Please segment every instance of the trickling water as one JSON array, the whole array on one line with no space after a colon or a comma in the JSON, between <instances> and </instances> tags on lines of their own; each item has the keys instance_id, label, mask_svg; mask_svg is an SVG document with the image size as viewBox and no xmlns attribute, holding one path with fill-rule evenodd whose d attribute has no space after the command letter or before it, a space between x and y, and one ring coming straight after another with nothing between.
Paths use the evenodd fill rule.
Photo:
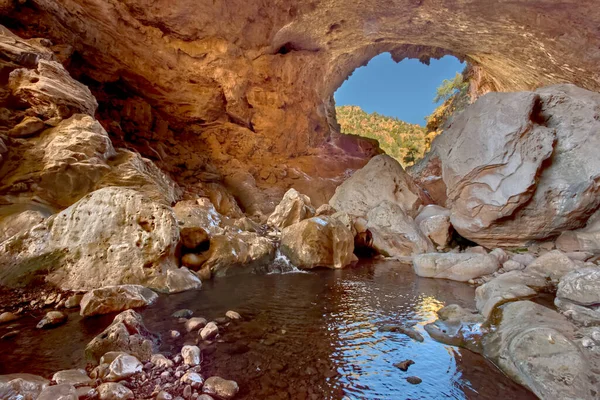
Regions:
<instances>
[{"instance_id":1,"label":"trickling water","mask_svg":"<svg viewBox=\"0 0 600 400\"><path fill-rule=\"evenodd\" d=\"M203 347L203 372L206 376L217 375L239 382L241 399L438 399L443 398L460 399L535 398L531 393L514 383L478 354L434 342L423 329L424 324L435 320L437 310L447 304L455 303L472 308L474 304L474 289L462 283L416 277L409 266L396 262L382 262L343 270L325 270L306 273L240 276L207 282L201 291L161 297L157 304L142 312L147 327L163 336L161 351L166 353L179 351L184 342L195 339L195 335L184 335L178 339L169 339L167 333L171 329L185 330L170 314L184 307L193 310L195 315L211 319L221 317L230 309L240 312L245 321L233 323L222 331L221 342ZM0 343L0 373L31 372L48 376L60 369L83 366L82 354L85 344L108 324L113 316L82 320L72 313L68 324L46 332L24 329L12 344ZM399 324L411 325L426 338L424 342L417 342L399 333L378 331L382 325ZM407 358L416 362L405 373L393 365ZM419 376L424 382L413 386L405 380L409 376ZM36 318L21 320L20 324L35 324Z\"/></svg>"},{"instance_id":2,"label":"trickling water","mask_svg":"<svg viewBox=\"0 0 600 400\"><path fill-rule=\"evenodd\" d=\"M299 269L291 263L291 261L283 254L281 252L279 248L277 248L275 257L272 263L269 267L269 274L275 274L298 273L309 273Z\"/></svg>"}]
</instances>

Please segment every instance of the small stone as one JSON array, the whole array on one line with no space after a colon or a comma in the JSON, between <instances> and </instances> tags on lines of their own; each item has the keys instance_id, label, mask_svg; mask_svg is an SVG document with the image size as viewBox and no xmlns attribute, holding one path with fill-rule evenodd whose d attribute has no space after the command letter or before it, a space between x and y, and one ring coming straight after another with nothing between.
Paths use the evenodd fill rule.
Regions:
<instances>
[{"instance_id":1,"label":"small stone","mask_svg":"<svg viewBox=\"0 0 600 400\"><path fill-rule=\"evenodd\" d=\"M422 383L422 379L416 376L411 376L406 378L406 381L414 385Z\"/></svg>"},{"instance_id":2,"label":"small stone","mask_svg":"<svg viewBox=\"0 0 600 400\"><path fill-rule=\"evenodd\" d=\"M171 330L170 333L171 338L174 338L175 339L180 337L181 335L181 333L175 330Z\"/></svg>"},{"instance_id":3,"label":"small stone","mask_svg":"<svg viewBox=\"0 0 600 400\"><path fill-rule=\"evenodd\" d=\"M168 371L165 371L161 373L160 377L163 379L168 379L171 375L172 374Z\"/></svg>"},{"instance_id":4,"label":"small stone","mask_svg":"<svg viewBox=\"0 0 600 400\"><path fill-rule=\"evenodd\" d=\"M226 312L226 317L232 320L239 320L242 318L240 314L235 311L230 310Z\"/></svg>"},{"instance_id":5,"label":"small stone","mask_svg":"<svg viewBox=\"0 0 600 400\"><path fill-rule=\"evenodd\" d=\"M85 370L81 369L71 369L69 370L64 370L57 372L53 375L52 380L59 384L69 384L75 386L89 385L92 381L86 374Z\"/></svg>"},{"instance_id":6,"label":"small stone","mask_svg":"<svg viewBox=\"0 0 600 400\"><path fill-rule=\"evenodd\" d=\"M123 380L138 373L142 372L143 366L139 360L135 357L124 353L119 355L111 362L110 362L108 375L106 379L110 381L118 381Z\"/></svg>"},{"instance_id":7,"label":"small stone","mask_svg":"<svg viewBox=\"0 0 600 400\"><path fill-rule=\"evenodd\" d=\"M215 400L210 395L206 394L200 394L202 395L198 396L196 400Z\"/></svg>"},{"instance_id":8,"label":"small stone","mask_svg":"<svg viewBox=\"0 0 600 400\"><path fill-rule=\"evenodd\" d=\"M42 390L36 400L78 400L77 393L75 387L69 384L57 384L59 385L49 386ZM14 399L18 399L23 398L18 396ZM11 399L13 397L8 397Z\"/></svg>"},{"instance_id":9,"label":"small stone","mask_svg":"<svg viewBox=\"0 0 600 400\"><path fill-rule=\"evenodd\" d=\"M153 354L151 357L151 363L155 365L156 367L161 368L169 368L173 367L174 363L173 361L167 358L162 354Z\"/></svg>"},{"instance_id":10,"label":"small stone","mask_svg":"<svg viewBox=\"0 0 600 400\"><path fill-rule=\"evenodd\" d=\"M156 397L156 400L172 400L173 398L173 396L167 392L165 391L160 391Z\"/></svg>"},{"instance_id":11,"label":"small stone","mask_svg":"<svg viewBox=\"0 0 600 400\"><path fill-rule=\"evenodd\" d=\"M99 385L97 389L100 400L125 400L134 399L134 395L132 391L126 387L121 384L117 383L110 382Z\"/></svg>"},{"instance_id":12,"label":"small stone","mask_svg":"<svg viewBox=\"0 0 600 400\"><path fill-rule=\"evenodd\" d=\"M185 384L188 384L196 386L201 386L204 382L204 381L201 375L196 372L191 371L187 371L181 378L180 381Z\"/></svg>"},{"instance_id":13,"label":"small stone","mask_svg":"<svg viewBox=\"0 0 600 400\"><path fill-rule=\"evenodd\" d=\"M226 380L220 377L215 376L207 379L204 384L202 389L205 393L216 396L223 399L227 400L232 398L238 393L239 389L238 384L234 381L230 380Z\"/></svg>"},{"instance_id":14,"label":"small stone","mask_svg":"<svg viewBox=\"0 0 600 400\"><path fill-rule=\"evenodd\" d=\"M201 360L200 357L201 356L200 349L196 346L184 346L181 351L182 357L183 357L183 361L185 365L194 366L199 365Z\"/></svg>"},{"instance_id":15,"label":"small stone","mask_svg":"<svg viewBox=\"0 0 600 400\"><path fill-rule=\"evenodd\" d=\"M177 318L191 318L193 314L193 311L188 309L182 309L177 311L172 314L172 317Z\"/></svg>"},{"instance_id":16,"label":"small stone","mask_svg":"<svg viewBox=\"0 0 600 400\"><path fill-rule=\"evenodd\" d=\"M412 360L408 359L395 364L393 365L396 367L405 372L408 370L409 366L414 364L415 362Z\"/></svg>"},{"instance_id":17,"label":"small stone","mask_svg":"<svg viewBox=\"0 0 600 400\"><path fill-rule=\"evenodd\" d=\"M5 312L1 314L0 315L0 324L6 323L17 319L19 317L11 312Z\"/></svg>"},{"instance_id":18,"label":"small stone","mask_svg":"<svg viewBox=\"0 0 600 400\"><path fill-rule=\"evenodd\" d=\"M190 398L192 394L192 387L190 385L186 385L183 391L183 397L186 398Z\"/></svg>"},{"instance_id":19,"label":"small stone","mask_svg":"<svg viewBox=\"0 0 600 400\"><path fill-rule=\"evenodd\" d=\"M195 318L191 318L185 322L185 327L188 333L189 332L196 331L206 326L208 321L204 318L198 317L193 317Z\"/></svg>"},{"instance_id":20,"label":"small stone","mask_svg":"<svg viewBox=\"0 0 600 400\"><path fill-rule=\"evenodd\" d=\"M218 334L219 330L217 326L214 322L209 322L200 332L200 337L204 340L209 340L213 338Z\"/></svg>"},{"instance_id":21,"label":"small stone","mask_svg":"<svg viewBox=\"0 0 600 400\"><path fill-rule=\"evenodd\" d=\"M514 260L507 260L501 265L504 265L502 267L506 273L507 272L518 270L522 270L526 267L522 264Z\"/></svg>"},{"instance_id":22,"label":"small stone","mask_svg":"<svg viewBox=\"0 0 600 400\"><path fill-rule=\"evenodd\" d=\"M219 318L215 318L213 322L214 322L218 325L222 325L226 324L230 322L230 319L226 317L217 317Z\"/></svg>"},{"instance_id":23,"label":"small stone","mask_svg":"<svg viewBox=\"0 0 600 400\"><path fill-rule=\"evenodd\" d=\"M66 308L72 308L79 307L81 300L83 297L84 296L80 294L76 294L71 296L66 300L65 305Z\"/></svg>"},{"instance_id":24,"label":"small stone","mask_svg":"<svg viewBox=\"0 0 600 400\"><path fill-rule=\"evenodd\" d=\"M67 321L67 315L59 311L51 311L46 314L42 320L40 320L36 327L39 329L45 329L54 327L62 324Z\"/></svg>"},{"instance_id":25,"label":"small stone","mask_svg":"<svg viewBox=\"0 0 600 400\"><path fill-rule=\"evenodd\" d=\"M56 293L51 293L51 294L47 296L44 302L45 305L49 305L53 304L56 300Z\"/></svg>"}]
</instances>

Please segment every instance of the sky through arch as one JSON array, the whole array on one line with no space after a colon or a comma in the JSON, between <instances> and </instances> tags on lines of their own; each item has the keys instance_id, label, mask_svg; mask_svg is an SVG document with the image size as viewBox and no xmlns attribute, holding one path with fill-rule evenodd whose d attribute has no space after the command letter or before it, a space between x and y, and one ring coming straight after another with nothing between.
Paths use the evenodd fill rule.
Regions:
<instances>
[{"instance_id":1,"label":"sky through arch","mask_svg":"<svg viewBox=\"0 0 600 400\"><path fill-rule=\"evenodd\" d=\"M406 59L399 63L394 62L389 53L383 53L373 58L367 66L356 69L352 75L334 94L336 106L353 105L361 107L365 112L370 113L376 112L383 115L395 117L409 123L425 125L425 117L430 114L437 106L433 102L437 88L443 80L453 78L457 72L461 72L466 65L453 56L446 56L439 60L432 59L429 67L415 59Z\"/></svg>"}]
</instances>

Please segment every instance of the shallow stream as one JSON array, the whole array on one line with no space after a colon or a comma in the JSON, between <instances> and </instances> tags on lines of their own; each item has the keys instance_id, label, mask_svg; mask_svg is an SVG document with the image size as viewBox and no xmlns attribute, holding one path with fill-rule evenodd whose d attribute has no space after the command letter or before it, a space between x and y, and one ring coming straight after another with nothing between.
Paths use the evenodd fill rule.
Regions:
<instances>
[{"instance_id":1,"label":"shallow stream","mask_svg":"<svg viewBox=\"0 0 600 400\"><path fill-rule=\"evenodd\" d=\"M193 340L192 335L170 340L168 333L172 329L183 331L183 326L170 314L184 308L193 310L195 315L211 319L221 317L230 309L241 313L245 321L234 323L224 329L220 342L203 349L203 370L205 376L218 375L239 382L241 399L443 399L523 399L536 398L530 392L513 382L482 357L467 350L447 346L432 340L422 327L436 319L436 309L454 303L474 308L474 288L457 282L416 277L408 265L397 262L377 262L337 271L326 270L307 273L292 273L234 277L206 283L202 290L161 297L156 305L141 311L147 328L162 335L161 352L177 352L185 341ZM46 331L33 329L40 316L19 319L21 334L12 340L0 342L0 373L27 372L50 376L57 370L84 366L83 351L85 344L109 324L114 315L84 320L71 311L68 324ZM426 339L421 343L399 333L378 331L386 324L413 325ZM415 361L406 373L393 365L408 358ZM406 381L407 376L418 376L423 382L415 386Z\"/></svg>"}]
</instances>

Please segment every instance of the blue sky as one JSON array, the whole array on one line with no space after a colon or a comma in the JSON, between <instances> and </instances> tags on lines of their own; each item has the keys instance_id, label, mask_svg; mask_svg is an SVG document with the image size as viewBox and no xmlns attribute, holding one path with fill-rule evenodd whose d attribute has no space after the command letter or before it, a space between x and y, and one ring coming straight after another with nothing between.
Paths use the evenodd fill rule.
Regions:
<instances>
[{"instance_id":1,"label":"blue sky","mask_svg":"<svg viewBox=\"0 0 600 400\"><path fill-rule=\"evenodd\" d=\"M384 53L372 59L367 66L356 69L352 75L334 94L336 105L355 105L359 106L368 113L377 112L384 115L396 117L404 121L421 125L425 124L424 118L437 107L432 101L436 93L436 89L444 79L453 78L457 72L461 72L465 66L454 57L448 55L439 60L431 60L431 64L427 66L414 59L406 59L398 64L393 61L389 53Z\"/></svg>"}]
</instances>

